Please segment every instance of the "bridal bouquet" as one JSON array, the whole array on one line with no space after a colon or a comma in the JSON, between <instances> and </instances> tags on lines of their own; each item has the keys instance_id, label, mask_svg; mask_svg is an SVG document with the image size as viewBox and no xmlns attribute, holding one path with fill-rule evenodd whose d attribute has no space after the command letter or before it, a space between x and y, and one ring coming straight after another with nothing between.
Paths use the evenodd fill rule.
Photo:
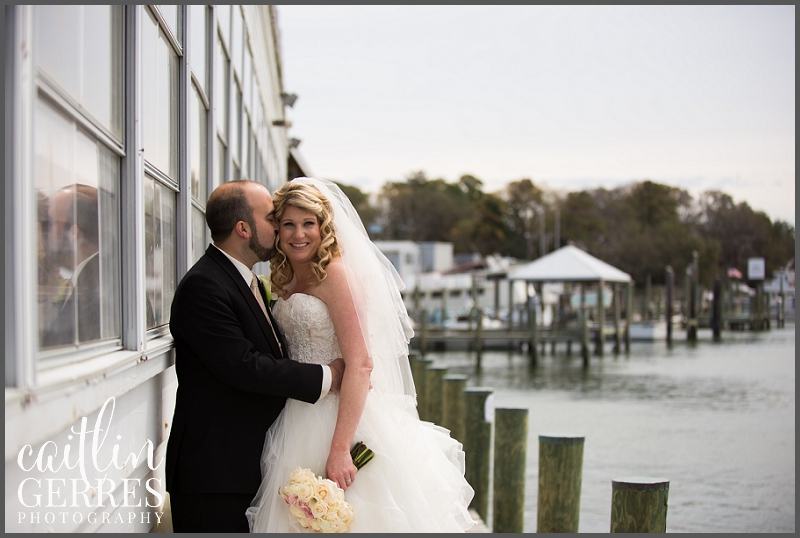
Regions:
<instances>
[{"instance_id":1,"label":"bridal bouquet","mask_svg":"<svg viewBox=\"0 0 800 538\"><path fill-rule=\"evenodd\" d=\"M310 469L297 467L292 473L289 482L279 489L279 493L287 503L290 511L304 529L314 532L335 533L349 532L350 526L354 519L354 513L351 505L344 500L344 491L331 480L315 476Z\"/></svg>"},{"instance_id":2,"label":"bridal bouquet","mask_svg":"<svg viewBox=\"0 0 800 538\"><path fill-rule=\"evenodd\" d=\"M289 482L277 491L289 506L290 511L304 529L314 532L333 533L340 533L349 532L350 526L355 518L351 505L344 500L344 492L336 483L331 480L316 476L310 469L298 467L291 473ZM351 456L357 469L360 469L374 457L374 452L360 441L351 450Z\"/></svg>"}]
</instances>

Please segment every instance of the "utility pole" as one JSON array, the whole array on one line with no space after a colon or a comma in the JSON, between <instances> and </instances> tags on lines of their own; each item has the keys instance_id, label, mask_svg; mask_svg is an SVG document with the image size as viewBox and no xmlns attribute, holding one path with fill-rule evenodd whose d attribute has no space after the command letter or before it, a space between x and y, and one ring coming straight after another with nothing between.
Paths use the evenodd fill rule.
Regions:
<instances>
[{"instance_id":1,"label":"utility pole","mask_svg":"<svg viewBox=\"0 0 800 538\"><path fill-rule=\"evenodd\" d=\"M543 206L542 206L539 213L539 217L540 225L539 224L540 232L540 257L545 255L547 246L546 244L545 231L545 210Z\"/></svg>"}]
</instances>

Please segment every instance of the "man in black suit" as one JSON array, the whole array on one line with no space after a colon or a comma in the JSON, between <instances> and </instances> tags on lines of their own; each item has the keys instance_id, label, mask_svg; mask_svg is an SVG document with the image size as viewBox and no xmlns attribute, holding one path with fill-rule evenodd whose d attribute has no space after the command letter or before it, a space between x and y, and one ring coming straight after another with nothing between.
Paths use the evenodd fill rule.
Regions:
<instances>
[{"instance_id":1,"label":"man in black suit","mask_svg":"<svg viewBox=\"0 0 800 538\"><path fill-rule=\"evenodd\" d=\"M185 275L176 289L172 305L170 327L175 343L178 385L174 415L166 453L166 488L170 495L174 532L249 532L245 512L260 486L261 477L260 463L266 432L281 411L288 397L313 403L332 390L338 390L344 366L340 358L329 367L295 362L286 358L286 345L268 309L263 306L263 289L250 287L255 277L251 266L272 256L277 231L270 194L263 185L249 181L233 181L219 186L209 197L206 208L206 218L213 240L205 254Z\"/></svg>"},{"instance_id":2,"label":"man in black suit","mask_svg":"<svg viewBox=\"0 0 800 538\"><path fill-rule=\"evenodd\" d=\"M55 193L49 207L49 223L47 239L47 251L50 263L55 267L61 267L72 274L63 284L63 299L57 305L58 310L52 321L40 334L40 344L42 348L81 343L99 339L101 335L100 302L100 268L99 257L98 192L95 187L81 184L75 184L64 187Z\"/></svg>"}]
</instances>

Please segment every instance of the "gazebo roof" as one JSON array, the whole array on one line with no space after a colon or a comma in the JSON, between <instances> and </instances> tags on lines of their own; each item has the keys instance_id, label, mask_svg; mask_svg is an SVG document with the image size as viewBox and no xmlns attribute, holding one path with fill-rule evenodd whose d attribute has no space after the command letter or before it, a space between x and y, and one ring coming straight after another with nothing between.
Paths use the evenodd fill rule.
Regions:
<instances>
[{"instance_id":1,"label":"gazebo roof","mask_svg":"<svg viewBox=\"0 0 800 538\"><path fill-rule=\"evenodd\" d=\"M507 278L511 280L521 280L533 282L564 282L571 281L594 282L601 280L605 282L621 282L626 283L632 280L630 275L620 270L572 245L567 245L534 261L510 271Z\"/></svg>"}]
</instances>

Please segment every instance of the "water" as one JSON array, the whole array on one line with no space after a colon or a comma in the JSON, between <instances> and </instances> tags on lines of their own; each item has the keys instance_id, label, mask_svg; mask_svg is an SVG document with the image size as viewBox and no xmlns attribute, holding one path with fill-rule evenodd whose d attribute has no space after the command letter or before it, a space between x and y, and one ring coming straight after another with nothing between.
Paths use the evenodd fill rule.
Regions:
<instances>
[{"instance_id":1,"label":"water","mask_svg":"<svg viewBox=\"0 0 800 538\"><path fill-rule=\"evenodd\" d=\"M476 372L474 352L443 352L426 354L438 365L448 366L449 372L469 374L468 385L493 387L495 407L520 407L529 409L529 425L524 532L536 532L538 472L538 434L555 432L585 435L580 521L579 532L610 532L611 479L630 476L664 477L670 480L667 532L795 532L795 327L791 325L763 333L725 332L721 343L712 343L710 332L701 332L696 346L678 340L670 350L664 343L632 343L630 354L616 356L607 348L605 358L592 357L586 370L578 353L566 357L563 343L556 356L540 357L538 366L531 369L526 355L506 352L484 352L481 371Z\"/></svg>"}]
</instances>

